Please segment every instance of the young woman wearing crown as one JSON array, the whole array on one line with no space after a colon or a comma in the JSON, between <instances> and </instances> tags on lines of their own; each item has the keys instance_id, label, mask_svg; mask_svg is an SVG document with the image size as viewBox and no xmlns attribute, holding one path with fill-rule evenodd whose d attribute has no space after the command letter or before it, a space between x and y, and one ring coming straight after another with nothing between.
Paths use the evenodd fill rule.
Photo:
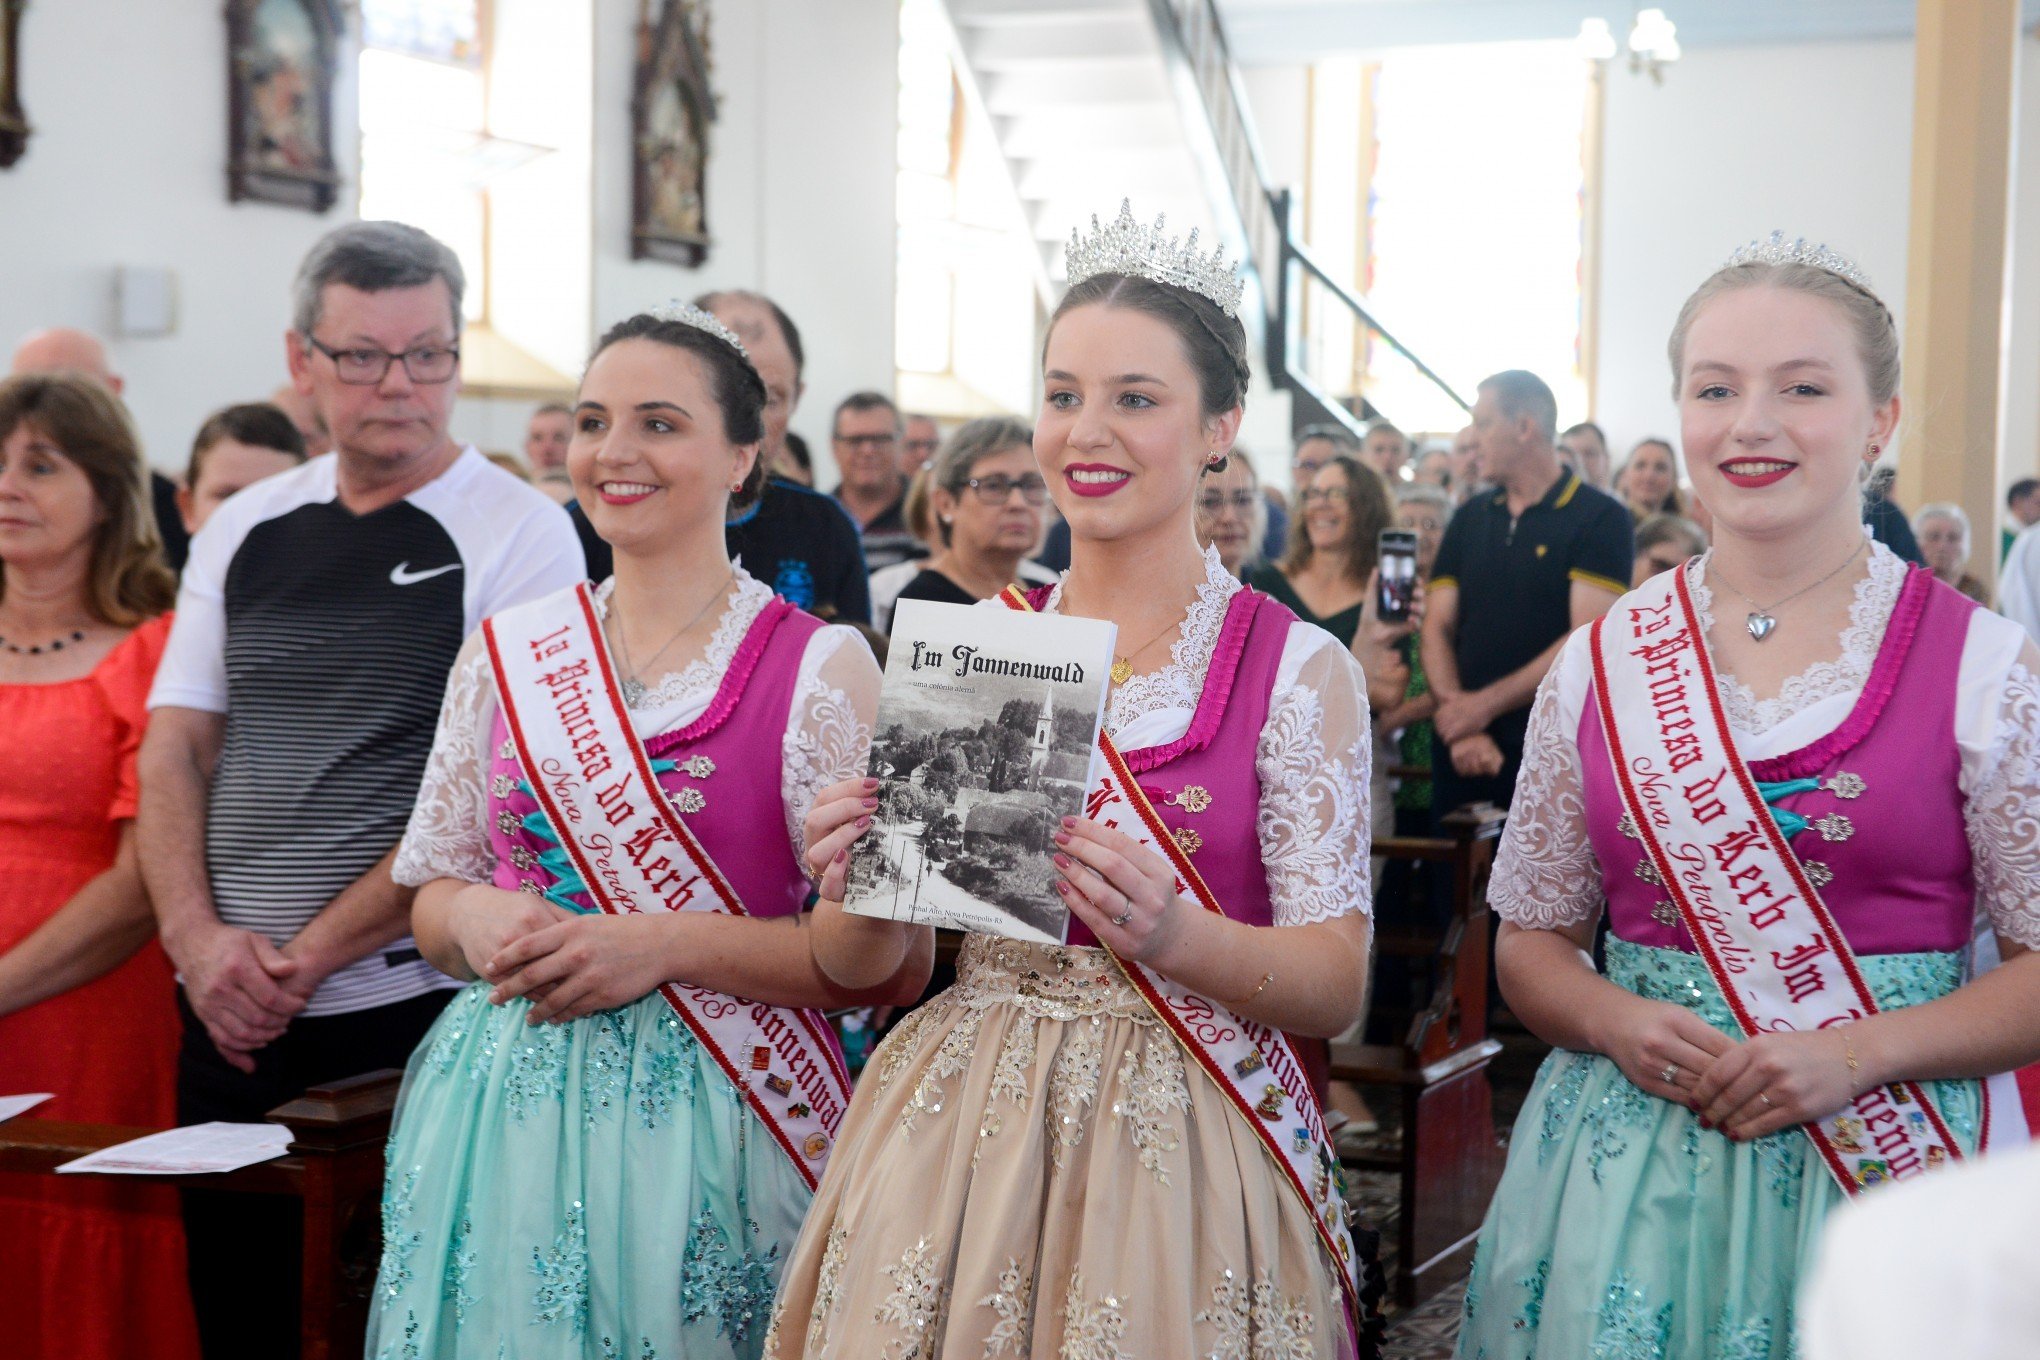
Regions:
<instances>
[{"instance_id":1,"label":"young woman wearing crown","mask_svg":"<svg viewBox=\"0 0 2040 1360\"><path fill-rule=\"evenodd\" d=\"M1235 580L1195 543L1194 504L1200 470L1226 456L1241 418L1248 368L1232 270L1135 222L1125 208L1114 225L1070 246L1070 289L1050 322L1035 452L1073 535L1072 567L1058 585L980 605L1112 619L1120 639L1102 768L1089 810L1058 833L1058 890L1074 912L1067 948L970 936L953 987L916 1012L875 1054L784 1280L768 1357L1330 1357L1354 1354L1355 1255L1318 1106L1284 1033L1335 1036L1360 1013L1369 944L1368 719L1363 680L1347 648ZM857 784L825 790L809 823L824 898L841 894L843 852L861 831ZM889 972L904 936L888 951L823 961L845 986Z\"/></svg>"},{"instance_id":2,"label":"young woman wearing crown","mask_svg":"<svg viewBox=\"0 0 2040 1360\"><path fill-rule=\"evenodd\" d=\"M1466 1357L1785 1357L1793 1353L1794 1291L1830 1210L1851 1194L1974 1153L2003 1104L1977 1082L2040 1057L2040 882L2040 654L2019 630L1866 539L1859 486L1898 422L1898 343L1891 316L1847 260L1778 236L1742 251L1686 301L1669 347L1692 478L1715 523L1713 551L1642 585L1567 644L1534 706L1524 771L1489 893L1502 924L1497 969L1514 1012L1556 1047L1522 1112L1469 1282L1459 1353ZM1968 965L1976 917L1985 914L2007 962L1979 977ZM1604 902L1610 917L1606 977L1587 958Z\"/></svg>"},{"instance_id":3,"label":"young woman wearing crown","mask_svg":"<svg viewBox=\"0 0 2040 1360\"><path fill-rule=\"evenodd\" d=\"M703 311L681 306L627 319L602 338L581 385L567 464L581 502L615 553L615 578L598 591L582 586L490 618L456 661L416 811L395 863L399 880L419 886L413 926L421 949L449 975L478 980L455 996L410 1063L390 1143L382 1257L366 1349L371 1357L756 1357L780 1267L793 1243L848 1102L847 1078L819 1007L917 996L931 965L926 942L860 989L832 985L812 957L821 934L862 924L825 905L807 929L800 830L817 791L865 765L879 674L861 638L802 615L731 563L722 530L730 508L758 495L764 386L736 338Z\"/></svg>"}]
</instances>

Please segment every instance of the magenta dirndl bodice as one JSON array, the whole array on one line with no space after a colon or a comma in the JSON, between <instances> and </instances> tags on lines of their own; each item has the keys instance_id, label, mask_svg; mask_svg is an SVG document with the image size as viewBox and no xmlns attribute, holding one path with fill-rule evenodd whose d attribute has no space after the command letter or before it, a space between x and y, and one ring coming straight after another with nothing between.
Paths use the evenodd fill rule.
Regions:
<instances>
[{"instance_id":1,"label":"magenta dirndl bodice","mask_svg":"<svg viewBox=\"0 0 2040 1360\"><path fill-rule=\"evenodd\" d=\"M1849 714L1833 732L1801 749L1749 765L1754 778L1771 791L1771 805L1808 823L1788 839L1857 954L1962 951L1970 941L1976 890L1965 824L1955 709L1959 667L1975 603L1915 566L1907 575L1866 683ZM1692 938L1665 906L1667 894L1637 873L1644 860L1641 842L1623 832L1624 815L1596 702L1585 703L1577 736L1591 848L1601 866L1612 934L1631 943L1694 952ZM1819 785L1781 793L1772 786L1800 781Z\"/></svg>"},{"instance_id":2,"label":"magenta dirndl bodice","mask_svg":"<svg viewBox=\"0 0 2040 1360\"><path fill-rule=\"evenodd\" d=\"M776 597L760 613L740 643L707 709L692 722L644 741L657 781L751 916L774 917L802 911L812 887L800 869L798 849L790 843L782 794L783 741L800 663L808 642L824 624ZM495 886L542 895L564 880L552 867L559 863L549 827L525 779L500 708L492 722L489 776L489 836L496 859ZM584 891L567 891L555 895L583 912L597 909Z\"/></svg>"}]
</instances>

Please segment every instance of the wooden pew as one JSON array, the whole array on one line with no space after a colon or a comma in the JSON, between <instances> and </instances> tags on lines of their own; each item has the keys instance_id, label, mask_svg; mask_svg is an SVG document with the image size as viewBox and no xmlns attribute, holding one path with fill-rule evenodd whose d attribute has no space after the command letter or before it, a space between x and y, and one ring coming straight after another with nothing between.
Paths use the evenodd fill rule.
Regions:
<instances>
[{"instance_id":1,"label":"wooden pew","mask_svg":"<svg viewBox=\"0 0 2040 1360\"><path fill-rule=\"evenodd\" d=\"M402 1073L386 1069L318 1087L268 1113L267 1120L285 1124L294 1133L287 1156L224 1174L175 1177L126 1177L122 1179L223 1191L295 1197L304 1202L300 1358L306 1360L358 1360L362 1356L368 1308L381 1252L380 1198L383 1180L383 1150ZM0 1172L47 1173L78 1157L161 1130L19 1119L0 1124Z\"/></svg>"},{"instance_id":2,"label":"wooden pew","mask_svg":"<svg viewBox=\"0 0 2040 1360\"><path fill-rule=\"evenodd\" d=\"M1487 1034L1491 924L1484 895L1505 813L1486 804L1470 806L1445 818L1452 838L1396 837L1376 840L1375 853L1390 858L1446 866L1451 875L1453 911L1440 938L1409 932L1378 937L1377 952L1433 957L1437 970L1429 1001L1410 1018L1398 1044L1333 1043L1330 1068L1331 1080L1396 1088L1401 1102L1402 1133L1399 1153L1346 1159L1356 1167L1397 1172L1401 1178L1396 1301L1407 1308L1457 1278L1469 1260L1479 1226L1500 1174L1504 1152L1495 1130L1487 1066L1502 1045Z\"/></svg>"}]
</instances>

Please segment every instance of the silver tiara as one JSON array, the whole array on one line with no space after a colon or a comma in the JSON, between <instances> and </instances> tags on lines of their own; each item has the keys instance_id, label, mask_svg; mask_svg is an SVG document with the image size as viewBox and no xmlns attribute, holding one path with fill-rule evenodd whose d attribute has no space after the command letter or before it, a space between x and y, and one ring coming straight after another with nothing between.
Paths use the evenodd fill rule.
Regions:
<instances>
[{"instance_id":1,"label":"silver tiara","mask_svg":"<svg viewBox=\"0 0 2040 1360\"><path fill-rule=\"evenodd\" d=\"M1129 200L1123 200L1117 219L1109 227L1101 228L1096 214L1091 217L1091 236L1081 239L1074 228L1066 251L1066 274L1071 287L1100 274L1132 275L1194 291L1210 299L1227 317L1237 317L1244 286L1235 266L1224 260L1222 245L1207 257L1197 253L1198 230L1193 227L1186 240L1163 236L1164 215L1159 215L1152 226L1140 225L1133 217Z\"/></svg>"},{"instance_id":2,"label":"silver tiara","mask_svg":"<svg viewBox=\"0 0 2040 1360\"><path fill-rule=\"evenodd\" d=\"M649 315L660 321L684 324L707 333L729 344L749 363L750 357L746 348L734 332L711 313L690 303L674 299L651 309Z\"/></svg>"},{"instance_id":3,"label":"silver tiara","mask_svg":"<svg viewBox=\"0 0 2040 1360\"><path fill-rule=\"evenodd\" d=\"M1774 230L1764 239L1751 241L1730 256L1724 268L1754 263L1772 265L1804 264L1836 274L1867 292L1874 293L1869 277L1854 261L1830 249L1825 243L1811 244L1803 237L1787 242L1782 231Z\"/></svg>"}]
</instances>

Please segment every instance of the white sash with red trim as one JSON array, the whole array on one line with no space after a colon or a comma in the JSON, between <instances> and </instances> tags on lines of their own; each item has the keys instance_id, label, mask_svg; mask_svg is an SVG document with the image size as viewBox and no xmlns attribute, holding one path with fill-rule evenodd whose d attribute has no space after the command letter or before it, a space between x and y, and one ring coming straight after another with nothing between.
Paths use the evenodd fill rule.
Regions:
<instances>
[{"instance_id":1,"label":"white sash with red trim","mask_svg":"<svg viewBox=\"0 0 2040 1360\"><path fill-rule=\"evenodd\" d=\"M611 915L702 910L747 915L728 883L659 788L626 709L587 584L504 611L483 624L502 707L520 760L545 814L598 906ZM667 982L659 991L736 1088L811 1190L816 1187L848 1103L850 1084L818 1010L757 1004L702 987Z\"/></svg>"},{"instance_id":2,"label":"white sash with red trim","mask_svg":"<svg viewBox=\"0 0 2040 1360\"><path fill-rule=\"evenodd\" d=\"M1283 1032L1233 1014L1226 1006L1107 949L1115 964L1200 1068L1213 1080L1273 1157L1285 1181L1303 1201L1329 1254L1336 1260L1349 1307L1357 1299L1359 1266L1352 1244L1334 1156L1314 1090ZM1176 872L1176 892L1191 897L1207 911L1224 914L1216 898L1164 824L1108 735L1100 730L1098 741L1104 771L1087 796L1086 816L1118 830L1165 857ZM1032 613L1033 607L1017 588L1009 587L1000 597L1010 608Z\"/></svg>"},{"instance_id":3,"label":"white sash with red trim","mask_svg":"<svg viewBox=\"0 0 2040 1360\"><path fill-rule=\"evenodd\" d=\"M1591 627L1594 687L1618 788L1652 862L1744 1034L1819 1030L1852 1023L1878 1011L1852 950L1771 816L1734 744L1718 696L1713 668L1682 569L1660 575L1631 593ZM1882 1181L1906 1178L1963 1155L1941 1114L1920 1084L1908 1081L1864 1091L1840 1114L1802 1126L1843 1191L1852 1194Z\"/></svg>"}]
</instances>

